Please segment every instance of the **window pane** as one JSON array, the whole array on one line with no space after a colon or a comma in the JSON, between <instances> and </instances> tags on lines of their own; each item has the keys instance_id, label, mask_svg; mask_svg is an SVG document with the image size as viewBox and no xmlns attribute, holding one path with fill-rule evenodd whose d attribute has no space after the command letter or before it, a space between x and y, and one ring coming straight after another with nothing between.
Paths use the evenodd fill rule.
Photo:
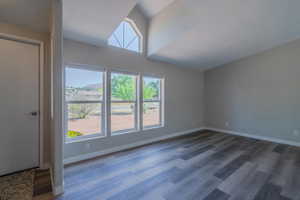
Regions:
<instances>
[{"instance_id":1,"label":"window pane","mask_svg":"<svg viewBox=\"0 0 300 200\"><path fill-rule=\"evenodd\" d=\"M121 131L125 131L135 129L135 103L112 103L111 106L111 127L112 135L117 135L121 133L115 133L113 132Z\"/></svg>"},{"instance_id":2,"label":"window pane","mask_svg":"<svg viewBox=\"0 0 300 200\"><path fill-rule=\"evenodd\" d=\"M94 134L101 134L101 105L100 103L78 104L69 103L67 112L68 116L68 127L67 138L75 138L79 136L82 136Z\"/></svg>"},{"instance_id":3,"label":"window pane","mask_svg":"<svg viewBox=\"0 0 300 200\"><path fill-rule=\"evenodd\" d=\"M91 101L91 100L95 101L99 101L103 99L103 72L86 70L74 68L66 68L66 88L65 86L66 101Z\"/></svg>"},{"instance_id":4,"label":"window pane","mask_svg":"<svg viewBox=\"0 0 300 200\"><path fill-rule=\"evenodd\" d=\"M139 52L139 47L140 49L139 44L139 39L137 36L134 40L134 41L131 42L127 48L128 49L134 51Z\"/></svg>"},{"instance_id":5,"label":"window pane","mask_svg":"<svg viewBox=\"0 0 300 200\"><path fill-rule=\"evenodd\" d=\"M114 32L115 36L118 41L119 43L120 41L121 47L124 47L124 39L123 37L124 25L125 27L124 22L122 22L117 28Z\"/></svg>"},{"instance_id":6,"label":"window pane","mask_svg":"<svg viewBox=\"0 0 300 200\"><path fill-rule=\"evenodd\" d=\"M124 43L125 45L123 46L127 47L132 40L137 37L137 35L132 26L129 22L125 22L124 38Z\"/></svg>"},{"instance_id":7,"label":"window pane","mask_svg":"<svg viewBox=\"0 0 300 200\"><path fill-rule=\"evenodd\" d=\"M132 24L127 21L124 21L120 23L120 24L112 34L108 40L108 44L114 46L137 52L140 52L140 45L141 39L140 35L137 34L137 32L136 28Z\"/></svg>"},{"instance_id":8,"label":"window pane","mask_svg":"<svg viewBox=\"0 0 300 200\"><path fill-rule=\"evenodd\" d=\"M148 77L143 77L143 99L146 100L159 100L160 98L160 79L156 78Z\"/></svg>"},{"instance_id":9,"label":"window pane","mask_svg":"<svg viewBox=\"0 0 300 200\"><path fill-rule=\"evenodd\" d=\"M116 100L125 101L135 101L136 97L136 76L132 75L123 74L119 73L112 73L111 76L111 100L113 100L118 101Z\"/></svg>"},{"instance_id":10,"label":"window pane","mask_svg":"<svg viewBox=\"0 0 300 200\"><path fill-rule=\"evenodd\" d=\"M119 45L122 45L119 43L121 42L117 40L114 34L112 35L111 36L108 41L108 44L114 46L119 47L123 47Z\"/></svg>"},{"instance_id":11,"label":"window pane","mask_svg":"<svg viewBox=\"0 0 300 200\"><path fill-rule=\"evenodd\" d=\"M143 104L143 127L156 126L160 125L160 103L158 102L148 102Z\"/></svg>"}]
</instances>

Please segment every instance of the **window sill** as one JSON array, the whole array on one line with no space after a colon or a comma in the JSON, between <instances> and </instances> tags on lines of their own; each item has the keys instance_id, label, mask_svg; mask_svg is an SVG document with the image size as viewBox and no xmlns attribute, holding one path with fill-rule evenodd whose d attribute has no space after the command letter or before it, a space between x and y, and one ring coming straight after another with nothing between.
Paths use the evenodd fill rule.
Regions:
<instances>
[{"instance_id":1,"label":"window sill","mask_svg":"<svg viewBox=\"0 0 300 200\"><path fill-rule=\"evenodd\" d=\"M70 139L67 139L65 140L65 144L69 144L76 143L84 142L97 139L101 139L109 137L107 135L101 136L100 136L96 134L88 136L87 136ZM164 127L163 125L158 125L160 126L152 126L146 127L141 130L137 130L135 129L124 131L116 132L111 134L111 137L123 135L127 134L140 133L141 133L155 129L165 128Z\"/></svg>"},{"instance_id":2,"label":"window sill","mask_svg":"<svg viewBox=\"0 0 300 200\"><path fill-rule=\"evenodd\" d=\"M86 136L74 138L72 139L65 139L65 144L77 143L82 142L93 140L97 139L101 139L107 137L107 135L104 135L95 134L87 136Z\"/></svg>"},{"instance_id":3,"label":"window sill","mask_svg":"<svg viewBox=\"0 0 300 200\"><path fill-rule=\"evenodd\" d=\"M158 129L163 128L165 127L162 125L156 125L158 126L154 126L144 127L142 131L146 131L154 129Z\"/></svg>"},{"instance_id":4,"label":"window sill","mask_svg":"<svg viewBox=\"0 0 300 200\"><path fill-rule=\"evenodd\" d=\"M121 131L111 133L112 138L113 136L117 136L127 134L136 133L141 132L139 130L135 129L131 129L127 130Z\"/></svg>"}]
</instances>

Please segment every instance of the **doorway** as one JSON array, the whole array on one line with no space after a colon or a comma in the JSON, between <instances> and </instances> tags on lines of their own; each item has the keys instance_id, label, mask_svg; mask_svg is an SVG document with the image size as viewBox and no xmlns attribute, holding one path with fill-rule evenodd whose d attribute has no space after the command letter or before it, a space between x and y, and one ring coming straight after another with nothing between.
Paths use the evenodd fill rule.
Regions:
<instances>
[{"instance_id":1,"label":"doorway","mask_svg":"<svg viewBox=\"0 0 300 200\"><path fill-rule=\"evenodd\" d=\"M0 35L0 119L0 176L32 168L40 167L43 158L41 148L42 150L42 112L41 89L42 79L41 72L43 60L42 43L21 38L8 37Z\"/></svg>"}]
</instances>

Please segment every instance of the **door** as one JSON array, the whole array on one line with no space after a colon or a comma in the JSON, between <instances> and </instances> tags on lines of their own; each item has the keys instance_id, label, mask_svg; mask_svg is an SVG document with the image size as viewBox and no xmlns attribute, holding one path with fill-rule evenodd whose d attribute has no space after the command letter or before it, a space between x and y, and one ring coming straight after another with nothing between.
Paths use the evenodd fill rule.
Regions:
<instances>
[{"instance_id":1,"label":"door","mask_svg":"<svg viewBox=\"0 0 300 200\"><path fill-rule=\"evenodd\" d=\"M0 38L0 176L6 174L39 166L39 88L39 46L32 44L10 40Z\"/></svg>"}]
</instances>

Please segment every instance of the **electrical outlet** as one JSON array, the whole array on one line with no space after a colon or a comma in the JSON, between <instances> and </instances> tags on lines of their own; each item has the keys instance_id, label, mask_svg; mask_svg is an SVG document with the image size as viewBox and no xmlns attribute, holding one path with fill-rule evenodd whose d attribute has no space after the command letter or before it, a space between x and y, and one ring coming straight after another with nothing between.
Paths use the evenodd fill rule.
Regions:
<instances>
[{"instance_id":1,"label":"electrical outlet","mask_svg":"<svg viewBox=\"0 0 300 200\"><path fill-rule=\"evenodd\" d=\"M229 127L229 122L226 122L225 125L227 127Z\"/></svg>"},{"instance_id":2,"label":"electrical outlet","mask_svg":"<svg viewBox=\"0 0 300 200\"><path fill-rule=\"evenodd\" d=\"M298 129L294 129L296 130L293 130L293 135L296 136L300 136L300 131Z\"/></svg>"}]
</instances>

